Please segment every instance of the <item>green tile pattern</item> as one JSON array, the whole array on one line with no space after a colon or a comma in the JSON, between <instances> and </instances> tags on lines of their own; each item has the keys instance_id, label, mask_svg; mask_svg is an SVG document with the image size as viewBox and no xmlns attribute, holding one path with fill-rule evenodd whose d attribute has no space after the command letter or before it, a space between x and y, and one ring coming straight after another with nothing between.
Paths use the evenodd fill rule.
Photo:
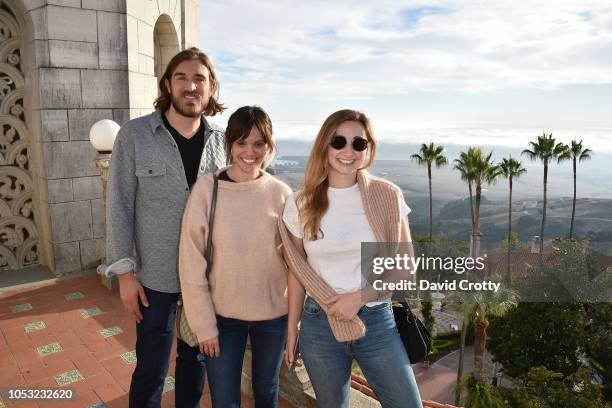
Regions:
<instances>
[{"instance_id":1,"label":"green tile pattern","mask_svg":"<svg viewBox=\"0 0 612 408\"><path fill-rule=\"evenodd\" d=\"M54 376L54 378L58 386L64 386L76 382L80 381L84 379L83 375L76 369Z\"/></svg>"},{"instance_id":2,"label":"green tile pattern","mask_svg":"<svg viewBox=\"0 0 612 408\"><path fill-rule=\"evenodd\" d=\"M11 306L10 308L13 314L14 313L18 313L31 310L33 309L32 305L30 303L26 303L24 304L20 304Z\"/></svg>"},{"instance_id":3,"label":"green tile pattern","mask_svg":"<svg viewBox=\"0 0 612 408\"><path fill-rule=\"evenodd\" d=\"M42 321L35 321L37 322L30 323L23 326L26 333L30 333L36 331L41 330L46 328L46 324Z\"/></svg>"},{"instance_id":4,"label":"green tile pattern","mask_svg":"<svg viewBox=\"0 0 612 408\"><path fill-rule=\"evenodd\" d=\"M44 357L51 354L57 353L63 351L63 349L59 342L54 342L49 344L42 346L37 347L37 349L39 356Z\"/></svg>"},{"instance_id":5,"label":"green tile pattern","mask_svg":"<svg viewBox=\"0 0 612 408\"><path fill-rule=\"evenodd\" d=\"M125 352L121 354L122 359L127 363L130 364L136 363L137 360L135 351L128 351L130 352Z\"/></svg>"},{"instance_id":6,"label":"green tile pattern","mask_svg":"<svg viewBox=\"0 0 612 408\"><path fill-rule=\"evenodd\" d=\"M98 307L92 307L94 308L85 309L85 310L81 312L81 316L84 320L85 319L95 316L100 315L103 313Z\"/></svg>"},{"instance_id":7,"label":"green tile pattern","mask_svg":"<svg viewBox=\"0 0 612 408\"><path fill-rule=\"evenodd\" d=\"M173 376L167 376L165 379L162 393L164 394L170 391L172 391L175 387L175 380Z\"/></svg>"},{"instance_id":8,"label":"green tile pattern","mask_svg":"<svg viewBox=\"0 0 612 408\"><path fill-rule=\"evenodd\" d=\"M84 295L80 292L76 291L78 292L72 292L64 295L65 299L68 301L76 300L85 298L84 297Z\"/></svg>"},{"instance_id":9,"label":"green tile pattern","mask_svg":"<svg viewBox=\"0 0 612 408\"><path fill-rule=\"evenodd\" d=\"M120 327L116 326L113 326L113 327L101 329L99 332L104 338L106 338L117 335L123 333L123 331Z\"/></svg>"}]
</instances>

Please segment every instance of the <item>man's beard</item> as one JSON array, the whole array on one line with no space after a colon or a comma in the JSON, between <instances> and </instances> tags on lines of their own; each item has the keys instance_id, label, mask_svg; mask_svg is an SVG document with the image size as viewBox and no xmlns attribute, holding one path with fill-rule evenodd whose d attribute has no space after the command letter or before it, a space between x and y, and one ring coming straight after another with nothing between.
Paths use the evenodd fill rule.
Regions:
<instances>
[{"instance_id":1,"label":"man's beard","mask_svg":"<svg viewBox=\"0 0 612 408\"><path fill-rule=\"evenodd\" d=\"M186 101L182 104L179 98L175 98L175 96L171 93L170 95L171 103L175 111L179 114L186 117L200 117L203 113L206 107L206 104L196 101L193 105Z\"/></svg>"}]
</instances>

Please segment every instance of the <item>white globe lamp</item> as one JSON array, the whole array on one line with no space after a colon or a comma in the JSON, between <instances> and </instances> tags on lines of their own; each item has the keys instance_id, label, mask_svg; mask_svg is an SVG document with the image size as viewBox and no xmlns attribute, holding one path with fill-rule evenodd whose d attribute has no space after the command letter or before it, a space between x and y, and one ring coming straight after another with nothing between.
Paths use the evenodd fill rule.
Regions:
<instances>
[{"instance_id":1,"label":"white globe lamp","mask_svg":"<svg viewBox=\"0 0 612 408\"><path fill-rule=\"evenodd\" d=\"M95 123L90 129L89 135L90 137L90 142L99 153L111 153L115 139L120 127L114 120L104 119Z\"/></svg>"}]
</instances>

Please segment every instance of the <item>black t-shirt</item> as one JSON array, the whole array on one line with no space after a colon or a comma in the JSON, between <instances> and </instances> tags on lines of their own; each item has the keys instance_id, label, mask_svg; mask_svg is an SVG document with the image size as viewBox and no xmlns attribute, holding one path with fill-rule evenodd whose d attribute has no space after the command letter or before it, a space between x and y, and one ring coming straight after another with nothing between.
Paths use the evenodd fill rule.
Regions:
<instances>
[{"instance_id":1,"label":"black t-shirt","mask_svg":"<svg viewBox=\"0 0 612 408\"><path fill-rule=\"evenodd\" d=\"M235 182L235 180L231 179L228 174L227 170L223 170L225 171L220 172L217 179L230 182ZM257 178L261 177L262 175L261 173Z\"/></svg>"},{"instance_id":2,"label":"black t-shirt","mask_svg":"<svg viewBox=\"0 0 612 408\"><path fill-rule=\"evenodd\" d=\"M231 182L236 182L232 179L231 179L227 173L227 170L225 170L220 173L219 172L218 179L221 180Z\"/></svg>"},{"instance_id":3,"label":"black t-shirt","mask_svg":"<svg viewBox=\"0 0 612 408\"><path fill-rule=\"evenodd\" d=\"M175 141L182 159L185 174L190 190L197 180L198 172L205 141L205 125L202 118L200 126L194 135L189 139L184 137L175 129L171 126L164 113L162 117L165 126Z\"/></svg>"}]
</instances>

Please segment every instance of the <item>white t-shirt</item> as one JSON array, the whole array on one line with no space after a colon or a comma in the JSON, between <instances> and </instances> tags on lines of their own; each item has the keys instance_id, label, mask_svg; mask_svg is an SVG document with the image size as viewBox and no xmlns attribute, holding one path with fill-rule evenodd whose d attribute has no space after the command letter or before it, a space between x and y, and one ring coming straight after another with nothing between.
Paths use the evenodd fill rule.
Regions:
<instances>
[{"instance_id":1,"label":"white t-shirt","mask_svg":"<svg viewBox=\"0 0 612 408\"><path fill-rule=\"evenodd\" d=\"M329 207L322 218L320 228L323 233L323 237L313 241L304 238L304 228L299 224L298 212L295 200L298 193L294 192L286 201L283 216L284 222L288 229L294 236L302 239L308 262L315 272L338 293L345 293L352 292L362 289L365 285L361 272L361 242L376 242L376 238L368 222L365 212L358 183L348 188L328 188ZM402 199L401 212L403 218L411 211ZM370 302L369 306L381 303L379 302Z\"/></svg>"}]
</instances>

